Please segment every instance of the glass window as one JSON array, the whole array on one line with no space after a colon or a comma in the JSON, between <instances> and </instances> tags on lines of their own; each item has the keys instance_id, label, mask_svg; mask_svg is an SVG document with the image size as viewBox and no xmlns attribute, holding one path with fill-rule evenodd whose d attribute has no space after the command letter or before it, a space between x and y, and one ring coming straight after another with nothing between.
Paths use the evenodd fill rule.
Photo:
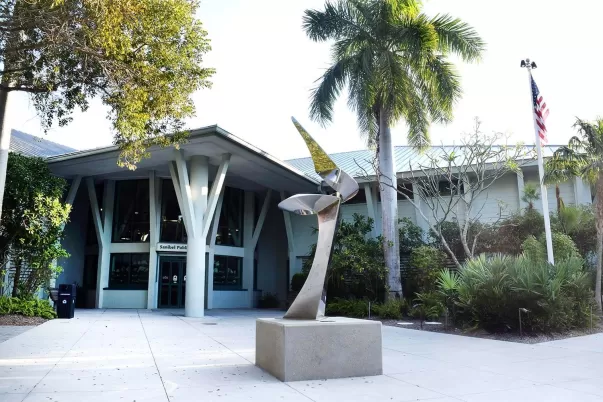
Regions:
<instances>
[{"instance_id":1,"label":"glass window","mask_svg":"<svg viewBox=\"0 0 603 402\"><path fill-rule=\"evenodd\" d=\"M149 242L149 185L148 180L137 180L119 181L116 183L113 234L113 242Z\"/></svg>"},{"instance_id":2,"label":"glass window","mask_svg":"<svg viewBox=\"0 0 603 402\"><path fill-rule=\"evenodd\" d=\"M160 241L164 242L185 243L187 242L187 235L185 227L172 181L169 179L164 179L162 185L161 208L161 226Z\"/></svg>"},{"instance_id":3,"label":"glass window","mask_svg":"<svg viewBox=\"0 0 603 402\"><path fill-rule=\"evenodd\" d=\"M406 194L411 200L414 199L413 187L412 183L404 182L398 182L397 194L397 200L405 201L408 199L403 195ZM378 201L381 202L381 194L378 190L377 195Z\"/></svg>"},{"instance_id":4,"label":"glass window","mask_svg":"<svg viewBox=\"0 0 603 402\"><path fill-rule=\"evenodd\" d=\"M244 203L244 191L239 189L225 187L222 208L220 215L218 229L216 239L216 244L228 246L243 247L243 225Z\"/></svg>"},{"instance_id":5,"label":"glass window","mask_svg":"<svg viewBox=\"0 0 603 402\"><path fill-rule=\"evenodd\" d=\"M145 290L148 288L149 266L149 254L144 253L140 254L111 254L111 266L109 278L109 288L114 289L138 289Z\"/></svg>"},{"instance_id":6,"label":"glass window","mask_svg":"<svg viewBox=\"0 0 603 402\"><path fill-rule=\"evenodd\" d=\"M242 289L242 257L222 256L214 256L214 290L238 290Z\"/></svg>"}]
</instances>

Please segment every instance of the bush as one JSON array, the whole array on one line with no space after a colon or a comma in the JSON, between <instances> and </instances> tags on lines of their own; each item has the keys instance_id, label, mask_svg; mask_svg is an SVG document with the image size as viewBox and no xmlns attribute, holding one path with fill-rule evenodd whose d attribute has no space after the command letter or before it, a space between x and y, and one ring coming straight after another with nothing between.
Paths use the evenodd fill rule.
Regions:
<instances>
[{"instance_id":1,"label":"bush","mask_svg":"<svg viewBox=\"0 0 603 402\"><path fill-rule=\"evenodd\" d=\"M327 275L327 294L336 298L382 300L385 293L387 274L383 252L382 238L374 239L369 236L373 227L373 220L358 214L353 214L353 222L341 221L334 240L331 261ZM315 243L311 249L311 255L304 267L304 271L308 272L316 250Z\"/></svg>"},{"instance_id":2,"label":"bush","mask_svg":"<svg viewBox=\"0 0 603 402\"><path fill-rule=\"evenodd\" d=\"M420 246L412 251L410 259L410 270L408 275L409 287L416 293L431 291L436 289L436 284L439 273L443 268L445 264L446 255L440 250L434 247L426 246Z\"/></svg>"},{"instance_id":3,"label":"bush","mask_svg":"<svg viewBox=\"0 0 603 402\"><path fill-rule=\"evenodd\" d=\"M328 302L326 306L326 314L330 316L340 316L356 318L364 318L368 316L368 301L363 300L347 299L336 298L333 300Z\"/></svg>"},{"instance_id":4,"label":"bush","mask_svg":"<svg viewBox=\"0 0 603 402\"><path fill-rule=\"evenodd\" d=\"M536 210L532 209L528 209L523 214L519 213L511 216L502 221L495 232L495 240L492 247L491 252L500 253L510 255L518 255L522 253L522 244L529 236L533 236L537 238L544 232L544 220L542 215Z\"/></svg>"},{"instance_id":5,"label":"bush","mask_svg":"<svg viewBox=\"0 0 603 402\"><path fill-rule=\"evenodd\" d=\"M301 272L293 275L291 281L291 291L298 292L302 289L303 285L304 285L308 275L306 272Z\"/></svg>"},{"instance_id":6,"label":"bush","mask_svg":"<svg viewBox=\"0 0 603 402\"><path fill-rule=\"evenodd\" d=\"M31 317L39 317L47 319L52 319L57 317L53 307L47 300L33 299L27 300L14 297L0 297L0 315L15 314Z\"/></svg>"},{"instance_id":7,"label":"bush","mask_svg":"<svg viewBox=\"0 0 603 402\"><path fill-rule=\"evenodd\" d=\"M436 292L430 291L431 292L418 293L414 301L415 303L411 311L411 316L423 319L438 319L445 313L445 307L442 301L442 296Z\"/></svg>"},{"instance_id":8,"label":"bush","mask_svg":"<svg viewBox=\"0 0 603 402\"><path fill-rule=\"evenodd\" d=\"M555 261L565 260L574 257L580 257L580 254L572 238L566 234L553 232L552 234L553 252ZM534 236L529 236L522 244L522 249L524 253L529 259L534 260L543 261L547 260L546 241L544 234L539 237L538 241Z\"/></svg>"},{"instance_id":9,"label":"bush","mask_svg":"<svg viewBox=\"0 0 603 402\"><path fill-rule=\"evenodd\" d=\"M595 217L592 205L584 205L580 206L565 206L555 214L551 216L551 225L553 230L570 236L576 245L581 255L585 257L596 251L596 232Z\"/></svg>"},{"instance_id":10,"label":"bush","mask_svg":"<svg viewBox=\"0 0 603 402\"><path fill-rule=\"evenodd\" d=\"M399 230L399 244L400 252L402 255L411 253L413 249L422 246L432 244L433 242L432 234L428 232L428 236L425 240L425 234L422 229L408 218L403 218L399 220L398 232Z\"/></svg>"},{"instance_id":11,"label":"bush","mask_svg":"<svg viewBox=\"0 0 603 402\"><path fill-rule=\"evenodd\" d=\"M591 312L594 302L590 276L585 272L583 260L575 256L560 260L553 266L542 259L532 260L525 255L517 257L498 255L488 259L483 255L464 264L459 272L456 294L457 316L468 325L481 327L489 331L514 331L518 329L518 311L521 307L530 311L523 316L523 327L526 331L543 332L563 331L585 327L590 323Z\"/></svg>"},{"instance_id":12,"label":"bush","mask_svg":"<svg viewBox=\"0 0 603 402\"><path fill-rule=\"evenodd\" d=\"M272 293L267 292L267 293L262 294L262 295L258 301L258 308L276 308L280 307L280 302L277 295Z\"/></svg>"},{"instance_id":13,"label":"bush","mask_svg":"<svg viewBox=\"0 0 603 402\"><path fill-rule=\"evenodd\" d=\"M408 308L406 301L403 299L391 299L382 304L377 304L371 305L371 312L383 319L398 319L402 318L402 316L407 314Z\"/></svg>"}]
</instances>

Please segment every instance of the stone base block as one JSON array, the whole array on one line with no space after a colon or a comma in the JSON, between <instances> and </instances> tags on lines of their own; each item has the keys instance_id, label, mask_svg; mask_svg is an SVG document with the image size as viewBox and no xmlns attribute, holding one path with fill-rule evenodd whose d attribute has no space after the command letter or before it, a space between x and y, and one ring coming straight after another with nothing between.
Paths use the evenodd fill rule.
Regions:
<instances>
[{"instance_id":1,"label":"stone base block","mask_svg":"<svg viewBox=\"0 0 603 402\"><path fill-rule=\"evenodd\" d=\"M382 339L380 322L339 317L330 317L319 320L256 319L256 365L265 370L282 381L297 381L381 375L383 371L382 366Z\"/></svg>"}]
</instances>

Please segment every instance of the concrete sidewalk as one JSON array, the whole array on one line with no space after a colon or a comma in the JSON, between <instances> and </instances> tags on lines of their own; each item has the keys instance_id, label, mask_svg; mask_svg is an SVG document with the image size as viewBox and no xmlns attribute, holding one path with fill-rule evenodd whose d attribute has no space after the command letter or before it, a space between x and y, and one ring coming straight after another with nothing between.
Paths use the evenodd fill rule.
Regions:
<instances>
[{"instance_id":1,"label":"concrete sidewalk","mask_svg":"<svg viewBox=\"0 0 603 402\"><path fill-rule=\"evenodd\" d=\"M460 401L474 402L483 401L603 401L603 335L594 335L535 345L528 345L387 327L383 328L384 375L376 377L283 383L254 366L255 318L281 315L281 313L252 310L222 311L214 310L205 319L188 319L166 311L128 310L82 310L76 312L76 319L50 321L0 344L0 402L63 401L141 402L168 401L236 401L247 400L270 401L403 401L426 400L437 402Z\"/></svg>"}]
</instances>

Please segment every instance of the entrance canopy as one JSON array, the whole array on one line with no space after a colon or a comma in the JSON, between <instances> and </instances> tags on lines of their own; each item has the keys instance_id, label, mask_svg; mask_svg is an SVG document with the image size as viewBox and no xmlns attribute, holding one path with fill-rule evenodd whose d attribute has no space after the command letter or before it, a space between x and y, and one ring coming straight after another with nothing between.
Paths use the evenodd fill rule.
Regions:
<instances>
[{"instance_id":1,"label":"entrance canopy","mask_svg":"<svg viewBox=\"0 0 603 402\"><path fill-rule=\"evenodd\" d=\"M203 155L209 158L210 169L209 176L214 177L223 154L231 154L230 164L225 185L251 191L265 189L265 188L293 193L304 192L316 193L319 182L293 167L283 162L217 126L211 126L191 131L187 142L179 146L186 160L195 155ZM120 150L116 145L88 150L75 152L47 158L51 171L58 176L70 179L77 176L92 177L97 180L118 180L140 178L148 178L148 172L153 169L158 177L170 177L169 162L174 160L174 148L153 147L149 150L151 157L141 161L134 172L116 165Z\"/></svg>"}]
</instances>

